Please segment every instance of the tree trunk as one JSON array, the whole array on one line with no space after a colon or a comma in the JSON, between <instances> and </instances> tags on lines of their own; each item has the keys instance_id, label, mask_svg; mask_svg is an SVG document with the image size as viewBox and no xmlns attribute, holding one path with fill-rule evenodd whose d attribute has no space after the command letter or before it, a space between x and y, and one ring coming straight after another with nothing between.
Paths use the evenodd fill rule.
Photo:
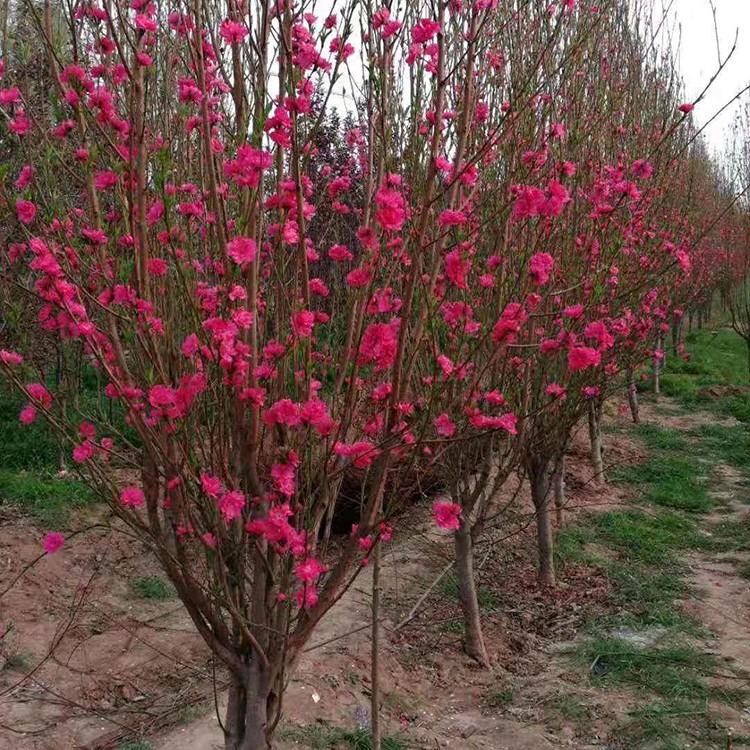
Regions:
<instances>
[{"instance_id":1,"label":"tree trunk","mask_svg":"<svg viewBox=\"0 0 750 750\"><path fill-rule=\"evenodd\" d=\"M380 550L381 546L378 540L373 551L372 607L371 612L372 621L371 630L371 716L372 750L381 750L381 743L380 704L381 704L379 672L380 620L380 571L381 555Z\"/></svg>"},{"instance_id":2,"label":"tree trunk","mask_svg":"<svg viewBox=\"0 0 750 750\"><path fill-rule=\"evenodd\" d=\"M654 391L655 395L660 395L660 375L662 367L662 359L660 359L659 354L661 350L661 336L657 336L656 343L656 348L653 361L654 385Z\"/></svg>"},{"instance_id":3,"label":"tree trunk","mask_svg":"<svg viewBox=\"0 0 750 750\"><path fill-rule=\"evenodd\" d=\"M594 473L594 480L598 483L602 483L606 481L604 470L600 423L600 410L595 399L592 399L589 404L588 417L589 432L591 449L591 460Z\"/></svg>"},{"instance_id":4,"label":"tree trunk","mask_svg":"<svg viewBox=\"0 0 750 750\"><path fill-rule=\"evenodd\" d=\"M465 649L468 655L484 666L489 667L490 663L483 636L481 621L481 617L473 566L473 545L469 525L462 522L460 528L454 532L454 541L460 602L464 618L465 636Z\"/></svg>"},{"instance_id":5,"label":"tree trunk","mask_svg":"<svg viewBox=\"0 0 750 750\"><path fill-rule=\"evenodd\" d=\"M563 515L565 503L565 484L564 480L565 462L565 457L563 453L560 458L552 478L553 491L556 516L556 524L559 529L563 524Z\"/></svg>"},{"instance_id":6,"label":"tree trunk","mask_svg":"<svg viewBox=\"0 0 750 750\"><path fill-rule=\"evenodd\" d=\"M540 583L544 586L552 587L556 585L554 562L554 543L552 526L549 510L549 496L550 484L548 472L548 460L540 456L534 456L528 463L528 470L532 499L535 509L537 532L537 541L539 560L539 568L538 575Z\"/></svg>"},{"instance_id":7,"label":"tree trunk","mask_svg":"<svg viewBox=\"0 0 750 750\"><path fill-rule=\"evenodd\" d=\"M634 424L640 424L638 393L633 369L629 368L627 372L628 386L628 401L632 420Z\"/></svg>"},{"instance_id":8,"label":"tree trunk","mask_svg":"<svg viewBox=\"0 0 750 750\"><path fill-rule=\"evenodd\" d=\"M259 665L254 660L248 666L244 685L235 677L230 686L224 726L225 750L271 750L270 739L267 734L269 697L270 693L267 677Z\"/></svg>"}]
</instances>

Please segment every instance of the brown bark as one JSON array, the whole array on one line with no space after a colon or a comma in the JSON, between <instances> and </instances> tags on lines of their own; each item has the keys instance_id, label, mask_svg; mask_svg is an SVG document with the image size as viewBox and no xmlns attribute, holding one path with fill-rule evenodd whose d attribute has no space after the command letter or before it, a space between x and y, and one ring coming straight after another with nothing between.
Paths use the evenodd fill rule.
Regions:
<instances>
[{"instance_id":1,"label":"brown bark","mask_svg":"<svg viewBox=\"0 0 750 750\"><path fill-rule=\"evenodd\" d=\"M460 527L454 534L454 541L460 602L464 618L465 636L465 650L467 654L485 667L489 667L490 663L483 636L480 611L473 565L473 544L469 525L463 522Z\"/></svg>"},{"instance_id":2,"label":"brown bark","mask_svg":"<svg viewBox=\"0 0 750 750\"><path fill-rule=\"evenodd\" d=\"M639 410L638 393L633 370L632 368L627 371L628 381L628 401L632 420L634 424L640 424L640 419Z\"/></svg>"},{"instance_id":3,"label":"brown bark","mask_svg":"<svg viewBox=\"0 0 750 750\"><path fill-rule=\"evenodd\" d=\"M556 515L556 525L560 528L563 524L563 520L565 501L565 484L564 480L565 462L564 453L560 458L553 474L552 481L552 485Z\"/></svg>"},{"instance_id":4,"label":"brown bark","mask_svg":"<svg viewBox=\"0 0 750 750\"><path fill-rule=\"evenodd\" d=\"M247 668L244 680L234 678L230 686L224 726L225 750L270 750L271 745L267 731L268 725L268 709L270 701L270 691L267 675L257 660L253 660Z\"/></svg>"},{"instance_id":5,"label":"brown bark","mask_svg":"<svg viewBox=\"0 0 750 750\"><path fill-rule=\"evenodd\" d=\"M590 453L595 482L602 483L606 481L604 470L600 423L601 417L601 410L595 399L589 403L588 415L588 419L590 443Z\"/></svg>"},{"instance_id":6,"label":"brown bark","mask_svg":"<svg viewBox=\"0 0 750 750\"><path fill-rule=\"evenodd\" d=\"M546 458L539 456L533 456L528 463L528 472L531 488L532 500L535 508L537 531L537 542L539 561L538 581L544 586L554 587L556 583L554 560L554 542L552 526L549 510L550 488L550 479L548 471L548 462Z\"/></svg>"},{"instance_id":7,"label":"brown bark","mask_svg":"<svg viewBox=\"0 0 750 750\"><path fill-rule=\"evenodd\" d=\"M381 750L380 698L379 657L380 625L379 621L380 587L380 563L381 557L379 540L373 551L372 609L371 652L371 714L372 750Z\"/></svg>"}]
</instances>

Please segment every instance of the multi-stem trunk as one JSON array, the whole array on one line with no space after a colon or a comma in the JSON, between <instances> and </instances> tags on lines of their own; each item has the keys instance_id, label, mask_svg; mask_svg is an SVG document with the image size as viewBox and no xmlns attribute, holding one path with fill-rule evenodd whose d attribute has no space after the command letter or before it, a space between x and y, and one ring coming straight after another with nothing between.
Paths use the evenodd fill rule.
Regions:
<instances>
[{"instance_id":1,"label":"multi-stem trunk","mask_svg":"<svg viewBox=\"0 0 750 750\"><path fill-rule=\"evenodd\" d=\"M629 368L627 372L628 387L628 401L632 420L634 424L640 424L640 418L639 411L638 392L633 369Z\"/></svg>"},{"instance_id":2,"label":"multi-stem trunk","mask_svg":"<svg viewBox=\"0 0 750 750\"><path fill-rule=\"evenodd\" d=\"M591 461L594 472L594 481L598 483L602 483L606 481L604 470L603 453L600 422L601 418L601 406L593 399L589 402L588 416L588 420L590 443L590 449Z\"/></svg>"},{"instance_id":3,"label":"multi-stem trunk","mask_svg":"<svg viewBox=\"0 0 750 750\"><path fill-rule=\"evenodd\" d=\"M468 655L484 666L489 667L490 663L483 636L480 609L474 572L473 545L469 524L462 522L460 527L454 534L454 541L460 602L464 619L465 637L465 649Z\"/></svg>"},{"instance_id":4,"label":"multi-stem trunk","mask_svg":"<svg viewBox=\"0 0 750 750\"><path fill-rule=\"evenodd\" d=\"M271 690L269 685L268 676L257 661L253 660L248 665L242 680L235 674L230 685L224 726L225 750L271 750L271 738L268 730L269 722L269 708L271 701Z\"/></svg>"},{"instance_id":5,"label":"multi-stem trunk","mask_svg":"<svg viewBox=\"0 0 750 750\"><path fill-rule=\"evenodd\" d=\"M556 583L554 561L554 541L552 524L549 511L550 489L550 477L548 467L548 459L540 455L536 455L531 457L527 464L532 500L535 510L537 533L537 542L539 561L539 582L545 586L554 587Z\"/></svg>"}]
</instances>

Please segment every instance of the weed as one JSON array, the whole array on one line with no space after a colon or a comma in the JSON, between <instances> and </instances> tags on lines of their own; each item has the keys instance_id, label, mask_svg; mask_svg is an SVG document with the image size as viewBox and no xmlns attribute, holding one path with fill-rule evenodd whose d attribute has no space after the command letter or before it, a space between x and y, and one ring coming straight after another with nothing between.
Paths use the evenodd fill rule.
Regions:
<instances>
[{"instance_id":1,"label":"weed","mask_svg":"<svg viewBox=\"0 0 750 750\"><path fill-rule=\"evenodd\" d=\"M75 479L61 478L23 471L14 471L0 470L0 504L11 504L18 507L46 528L59 528L64 526L67 522L70 509L82 506L93 501L94 497L90 489Z\"/></svg>"},{"instance_id":2,"label":"weed","mask_svg":"<svg viewBox=\"0 0 750 750\"><path fill-rule=\"evenodd\" d=\"M154 750L153 745L149 742L145 740L136 740L134 741L130 741L123 743L118 746L118 750Z\"/></svg>"},{"instance_id":3,"label":"weed","mask_svg":"<svg viewBox=\"0 0 750 750\"><path fill-rule=\"evenodd\" d=\"M141 598L161 601L175 598L176 594L175 590L171 584L156 576L146 576L131 580L131 587L134 593Z\"/></svg>"},{"instance_id":4,"label":"weed","mask_svg":"<svg viewBox=\"0 0 750 750\"><path fill-rule=\"evenodd\" d=\"M27 672L30 670L32 662L31 658L27 653L17 652L6 655L2 665L2 670L12 671Z\"/></svg>"},{"instance_id":5,"label":"weed","mask_svg":"<svg viewBox=\"0 0 750 750\"><path fill-rule=\"evenodd\" d=\"M502 689L494 688L489 688L485 693L482 699L483 706L487 709L503 709L511 705L515 697L516 689L513 687L507 687Z\"/></svg>"},{"instance_id":6,"label":"weed","mask_svg":"<svg viewBox=\"0 0 750 750\"><path fill-rule=\"evenodd\" d=\"M587 706L578 698L572 695L562 693L551 697L544 703L545 711L565 721L576 724L580 729L590 717L590 712Z\"/></svg>"},{"instance_id":7,"label":"weed","mask_svg":"<svg viewBox=\"0 0 750 750\"><path fill-rule=\"evenodd\" d=\"M301 744L310 750L334 750L345 747L349 750L372 750L372 740L370 732L364 729L348 730L332 726L324 721L306 726L292 727L287 727L280 732L282 738L294 741ZM386 737L382 741L382 750L405 750L404 744L396 738Z\"/></svg>"}]
</instances>

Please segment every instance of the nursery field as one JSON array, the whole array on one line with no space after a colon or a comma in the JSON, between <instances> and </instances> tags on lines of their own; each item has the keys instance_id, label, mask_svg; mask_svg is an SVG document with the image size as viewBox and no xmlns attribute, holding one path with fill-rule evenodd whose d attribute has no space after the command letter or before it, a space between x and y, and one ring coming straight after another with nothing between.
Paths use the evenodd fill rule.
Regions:
<instances>
[{"instance_id":1,"label":"nursery field","mask_svg":"<svg viewBox=\"0 0 750 750\"><path fill-rule=\"evenodd\" d=\"M705 0L702 17L682 0L306 0L0 0L0 750L731 750L750 746L750 85L742 58L750 45L723 23L737 16L735 0ZM685 18L712 42L683 47Z\"/></svg>"},{"instance_id":2,"label":"nursery field","mask_svg":"<svg viewBox=\"0 0 750 750\"><path fill-rule=\"evenodd\" d=\"M641 423L635 426L617 397L607 402L603 429L607 484L592 484L587 441L579 430L569 449L566 464L567 503L556 536L558 584L554 590L538 586L533 538L533 507L524 486L513 514L478 546L476 574L491 668L479 667L462 649L462 621L449 537L431 522L429 502L415 502L382 553L382 681L383 748L485 748L489 750L536 750L542 748L608 748L616 750L750 747L750 392L743 341L728 329L698 331L687 336L688 359L668 358L658 398L642 383ZM5 628L0 675L0 748L24 750L210 750L224 745L214 706L225 704L226 671L215 663L153 558L125 528L105 521L101 507L74 478L59 476L56 450L39 434L18 427L12 398L4 391L0 466L0 550ZM371 572L369 568L325 617L291 679L276 748L370 749L370 642ZM77 530L61 551L36 562L43 529Z\"/></svg>"}]
</instances>

